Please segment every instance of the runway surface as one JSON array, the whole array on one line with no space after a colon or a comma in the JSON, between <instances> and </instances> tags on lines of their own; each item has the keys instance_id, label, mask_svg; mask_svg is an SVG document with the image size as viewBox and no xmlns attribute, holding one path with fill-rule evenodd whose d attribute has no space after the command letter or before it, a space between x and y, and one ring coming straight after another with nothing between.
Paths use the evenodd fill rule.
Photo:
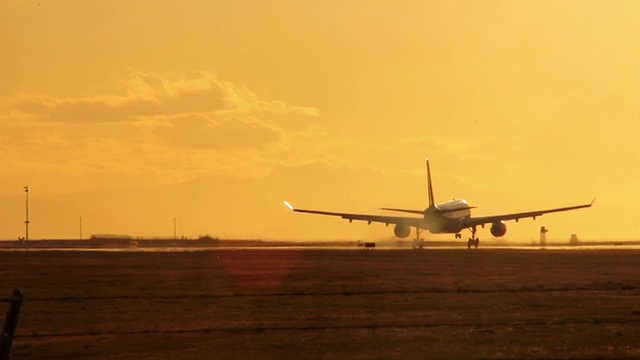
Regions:
<instances>
[{"instance_id":1,"label":"runway surface","mask_svg":"<svg viewBox=\"0 0 640 360\"><path fill-rule=\"evenodd\" d=\"M143 358L446 358L602 358L640 357L640 343L637 336L640 320L640 251L633 249L542 251L482 248L478 250L440 248L426 251L397 250L267 249L150 252L44 251L0 251L0 299L7 299L16 287L26 294L12 354L17 359L70 358L116 359Z\"/></svg>"},{"instance_id":2,"label":"runway surface","mask_svg":"<svg viewBox=\"0 0 640 360\"><path fill-rule=\"evenodd\" d=\"M467 251L476 249L467 249L463 243L459 245L439 245L433 246L427 245L422 249L411 249L410 245L400 246L377 246L373 249L366 249L362 247L350 246L316 245L312 246L307 245L295 246L272 246L268 245L260 246L141 246L119 247L89 247L85 246L71 247L38 247L34 248L17 246L0 249L0 251L17 252L51 251L56 252L167 252L194 252L240 250L263 251L281 250L288 251L315 251L319 250L354 251L368 250L401 251L413 250L426 251L447 251L454 250ZM594 251L617 250L640 250L640 245L556 245L543 247L527 245L482 245L482 251L495 250L537 251L541 250L556 251L576 251L587 250Z\"/></svg>"}]
</instances>

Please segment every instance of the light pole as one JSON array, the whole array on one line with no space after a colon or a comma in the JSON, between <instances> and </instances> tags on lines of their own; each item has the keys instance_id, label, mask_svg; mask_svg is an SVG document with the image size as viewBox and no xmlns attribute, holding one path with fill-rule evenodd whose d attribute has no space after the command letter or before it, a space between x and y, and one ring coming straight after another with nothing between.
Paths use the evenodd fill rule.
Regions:
<instances>
[{"instance_id":1,"label":"light pole","mask_svg":"<svg viewBox=\"0 0 640 360\"><path fill-rule=\"evenodd\" d=\"M29 217L29 196L28 198L29 190L28 185L24 185L24 189L26 196L26 210L25 229L25 242L28 242L29 238L29 222L30 224Z\"/></svg>"}]
</instances>

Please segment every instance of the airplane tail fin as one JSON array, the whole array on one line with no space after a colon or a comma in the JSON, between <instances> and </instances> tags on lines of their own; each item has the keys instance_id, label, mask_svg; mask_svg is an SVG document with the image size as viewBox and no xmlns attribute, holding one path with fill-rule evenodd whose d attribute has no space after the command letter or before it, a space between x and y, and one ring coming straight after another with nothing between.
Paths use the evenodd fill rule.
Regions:
<instances>
[{"instance_id":1,"label":"airplane tail fin","mask_svg":"<svg viewBox=\"0 0 640 360\"><path fill-rule=\"evenodd\" d=\"M435 204L433 190L432 184L430 167L429 158L426 158L426 165L427 185L428 193L429 207L431 207L435 206Z\"/></svg>"}]
</instances>

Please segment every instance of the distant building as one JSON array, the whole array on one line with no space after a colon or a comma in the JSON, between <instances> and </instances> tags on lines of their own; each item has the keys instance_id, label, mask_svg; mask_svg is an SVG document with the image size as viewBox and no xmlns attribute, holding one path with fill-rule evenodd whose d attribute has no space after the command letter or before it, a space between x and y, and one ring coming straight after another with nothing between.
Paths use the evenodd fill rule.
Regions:
<instances>
[{"instance_id":1,"label":"distant building","mask_svg":"<svg viewBox=\"0 0 640 360\"><path fill-rule=\"evenodd\" d=\"M571 236L569 242L570 245L577 245L579 244L579 240L578 239L577 234L571 234Z\"/></svg>"},{"instance_id":2,"label":"distant building","mask_svg":"<svg viewBox=\"0 0 640 360\"><path fill-rule=\"evenodd\" d=\"M123 239L128 240L133 239L133 236L129 235L117 234L93 234L91 235L90 235L89 239L103 240L110 239L108 240L117 239Z\"/></svg>"},{"instance_id":3,"label":"distant building","mask_svg":"<svg viewBox=\"0 0 640 360\"><path fill-rule=\"evenodd\" d=\"M546 244L546 239L547 241L546 235L548 231L543 225L540 229L540 246L544 247Z\"/></svg>"}]
</instances>

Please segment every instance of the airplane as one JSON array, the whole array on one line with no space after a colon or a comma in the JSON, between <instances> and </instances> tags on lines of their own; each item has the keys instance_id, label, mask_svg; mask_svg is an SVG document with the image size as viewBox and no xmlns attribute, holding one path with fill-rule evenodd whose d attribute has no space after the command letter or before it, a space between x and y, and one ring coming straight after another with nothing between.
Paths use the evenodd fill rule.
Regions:
<instances>
[{"instance_id":1,"label":"airplane","mask_svg":"<svg viewBox=\"0 0 640 360\"><path fill-rule=\"evenodd\" d=\"M565 207L488 216L476 217L471 217L471 209L476 208L471 206L463 199L455 199L436 204L434 198L429 158L426 158L426 167L427 185L429 206L423 210L391 208L380 208L380 210L399 212L420 215L422 217L410 217L377 215L346 213L294 208L289 202L284 201L285 205L294 212L336 216L346 219L350 222L354 220L383 223L387 226L394 223L394 234L399 238L405 238L411 234L411 228L416 228L416 235L413 248L422 248L425 241L419 237L422 230L427 230L433 234L448 233L455 234L455 239L461 239L461 231L468 228L471 232L471 236L466 243L469 249L473 246L477 249L480 241L476 235L477 227L491 224L490 231L494 237L501 237L505 235L507 229L505 221L515 220L517 222L523 218L535 218L544 214L567 211L591 207L594 202L595 198L590 203Z\"/></svg>"}]
</instances>

